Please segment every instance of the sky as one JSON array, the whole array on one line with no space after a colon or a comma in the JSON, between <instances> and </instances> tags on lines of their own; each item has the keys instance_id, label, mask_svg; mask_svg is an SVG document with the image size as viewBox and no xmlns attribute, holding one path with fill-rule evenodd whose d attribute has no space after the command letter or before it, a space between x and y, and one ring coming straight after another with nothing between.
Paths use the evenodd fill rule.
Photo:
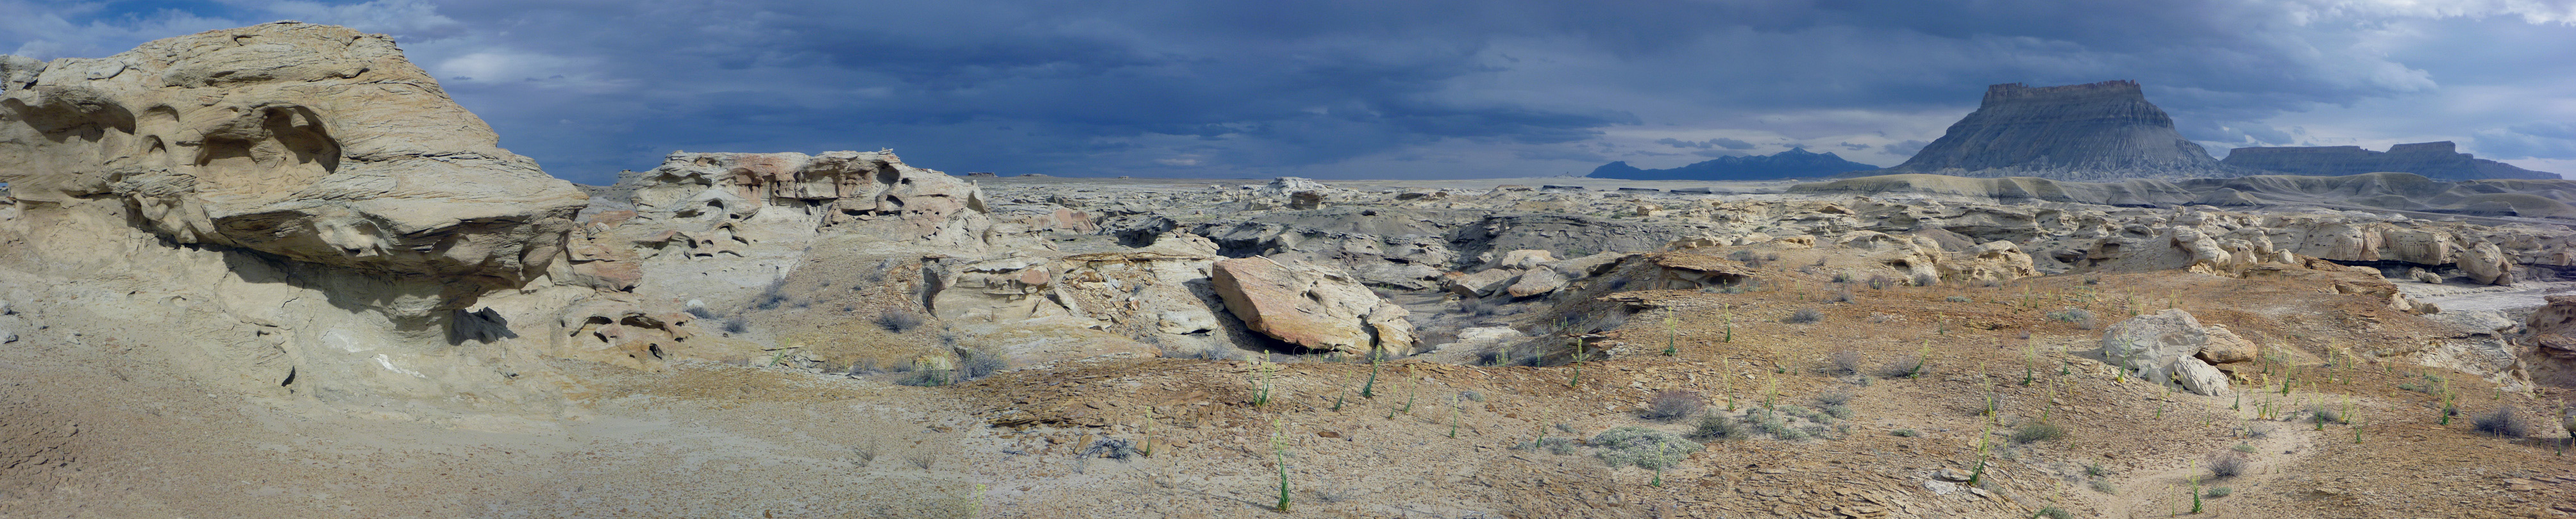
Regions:
<instances>
[{"instance_id":1,"label":"sky","mask_svg":"<svg viewBox=\"0 0 2576 519\"><path fill-rule=\"evenodd\" d=\"M2542 171L2576 173L2576 0L2150 0L1466 1L964 0L921 2L742 0L376 0L363 2L210 0L64 1L0 0L0 52L44 58L108 56L153 39L292 18L388 34L463 105L494 125L504 147L536 159L552 174L581 183L612 183L619 169L650 170L670 151L803 152L892 149L912 165L955 173L1218 178L1490 178L1581 174L1614 159L1649 169L1799 147L1876 165L1896 165L1973 108L1989 83L2052 85L2135 79L2187 136L2221 157L2232 147L2458 141L2462 151Z\"/></svg>"}]
</instances>

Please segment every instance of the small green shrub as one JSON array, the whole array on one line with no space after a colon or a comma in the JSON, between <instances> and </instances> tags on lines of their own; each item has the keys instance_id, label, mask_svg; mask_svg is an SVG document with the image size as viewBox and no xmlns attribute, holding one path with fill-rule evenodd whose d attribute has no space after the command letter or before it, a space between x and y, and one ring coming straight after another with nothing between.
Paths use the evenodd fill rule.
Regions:
<instances>
[{"instance_id":1,"label":"small green shrub","mask_svg":"<svg viewBox=\"0 0 2576 519\"><path fill-rule=\"evenodd\" d=\"M1823 317L1819 310L1811 308L1796 310L1792 315L1785 319L1784 322L1795 324L1807 324L1821 321Z\"/></svg>"},{"instance_id":2,"label":"small green shrub","mask_svg":"<svg viewBox=\"0 0 2576 519\"><path fill-rule=\"evenodd\" d=\"M1898 429L1890 432L1894 436L1911 438L1920 436L1919 432L1913 429Z\"/></svg>"},{"instance_id":3,"label":"small green shrub","mask_svg":"<svg viewBox=\"0 0 2576 519\"><path fill-rule=\"evenodd\" d=\"M1955 296L1949 296L1944 299L1946 302L1957 303L1968 303L1973 301L1969 297L1953 295Z\"/></svg>"},{"instance_id":4,"label":"small green shrub","mask_svg":"<svg viewBox=\"0 0 2576 519\"><path fill-rule=\"evenodd\" d=\"M2215 487L2207 490L2204 495L2209 498L2223 498L2232 495L2232 488L2228 487Z\"/></svg>"},{"instance_id":5,"label":"small green shrub","mask_svg":"<svg viewBox=\"0 0 2576 519\"><path fill-rule=\"evenodd\" d=\"M2108 494L2117 495L2117 487L2107 480L2101 479L2097 479L2092 481L2090 485L2091 489L2104 494Z\"/></svg>"},{"instance_id":6,"label":"small green shrub","mask_svg":"<svg viewBox=\"0 0 2576 519\"><path fill-rule=\"evenodd\" d=\"M2085 467L2085 475L2089 477L2102 477L2108 474L2108 469L2098 462L2088 462Z\"/></svg>"},{"instance_id":7,"label":"small green shrub","mask_svg":"<svg viewBox=\"0 0 2576 519\"><path fill-rule=\"evenodd\" d=\"M2238 452L2250 454L2254 453L2258 450L2250 444L2240 443L2230 449Z\"/></svg>"},{"instance_id":8,"label":"small green shrub","mask_svg":"<svg viewBox=\"0 0 2576 519\"><path fill-rule=\"evenodd\" d=\"M2048 506L2041 509L2032 516L2034 519L2044 517L2050 519L2070 519L2074 516L2069 512L2059 507L2053 506Z\"/></svg>"}]
</instances>

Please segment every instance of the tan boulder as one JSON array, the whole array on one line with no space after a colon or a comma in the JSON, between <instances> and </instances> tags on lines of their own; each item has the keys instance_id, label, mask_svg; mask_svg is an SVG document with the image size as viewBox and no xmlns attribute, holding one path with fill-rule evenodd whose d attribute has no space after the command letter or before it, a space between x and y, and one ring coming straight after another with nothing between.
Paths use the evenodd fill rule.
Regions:
<instances>
[{"instance_id":1,"label":"tan boulder","mask_svg":"<svg viewBox=\"0 0 2576 519\"><path fill-rule=\"evenodd\" d=\"M2504 254L2496 244L2482 242L2475 246L2466 248L2455 263L2472 283L2491 285L2511 285L2512 259Z\"/></svg>"},{"instance_id":2,"label":"tan boulder","mask_svg":"<svg viewBox=\"0 0 2576 519\"><path fill-rule=\"evenodd\" d=\"M1569 285L1569 280L1564 276L1551 269L1537 268L1525 272L1504 292L1513 297L1528 297L1553 292Z\"/></svg>"},{"instance_id":3,"label":"tan boulder","mask_svg":"<svg viewBox=\"0 0 2576 519\"><path fill-rule=\"evenodd\" d=\"M1415 338L1405 310L1377 296L1346 273L1330 267L1300 263L1283 263L1262 256L1218 261L1211 267L1211 283L1229 310L1254 331L1282 341L1313 349L1365 353L1376 347L1400 355L1412 353Z\"/></svg>"},{"instance_id":4,"label":"tan boulder","mask_svg":"<svg viewBox=\"0 0 2576 519\"><path fill-rule=\"evenodd\" d=\"M2255 359L2259 353L2259 346L2237 335L2222 325L2211 324L2204 327L2207 339L2195 356L2211 364L2220 364L2251 361Z\"/></svg>"},{"instance_id":5,"label":"tan boulder","mask_svg":"<svg viewBox=\"0 0 2576 519\"><path fill-rule=\"evenodd\" d=\"M1446 284L1447 289L1462 296L1475 297L1489 296L1506 287L1521 273L1517 271L1497 268L1449 278Z\"/></svg>"}]
</instances>

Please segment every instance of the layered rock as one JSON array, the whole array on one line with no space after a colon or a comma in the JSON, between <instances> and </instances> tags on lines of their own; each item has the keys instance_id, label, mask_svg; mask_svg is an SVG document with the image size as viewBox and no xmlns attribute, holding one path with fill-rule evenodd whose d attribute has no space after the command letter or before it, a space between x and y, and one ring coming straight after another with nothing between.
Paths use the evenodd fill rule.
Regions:
<instances>
[{"instance_id":1,"label":"layered rock","mask_svg":"<svg viewBox=\"0 0 2576 519\"><path fill-rule=\"evenodd\" d=\"M2378 172L2400 172L2447 180L2500 179L2561 179L2558 174L2531 170L2458 152L2452 141L2392 145L2386 152L2368 150L2355 146L2286 147L2249 147L2233 149L2222 164L2299 175L2339 176Z\"/></svg>"},{"instance_id":2,"label":"layered rock","mask_svg":"<svg viewBox=\"0 0 2576 519\"><path fill-rule=\"evenodd\" d=\"M461 292L513 285L541 271L553 260L586 197L567 183L544 175L531 160L499 148L489 127L453 102L426 72L406 61L390 39L337 27L283 22L148 42L129 52L98 59L67 58L41 64L22 58L0 59L0 160L0 177L24 203L68 207L99 196L119 199L140 226L177 243L240 247L295 261L480 283Z\"/></svg>"},{"instance_id":3,"label":"layered rock","mask_svg":"<svg viewBox=\"0 0 2576 519\"><path fill-rule=\"evenodd\" d=\"M1216 261L1209 279L1229 310L1251 329L1278 340L1311 349L1363 354L1378 350L1403 356L1412 353L1415 342L1407 311L1369 291L1347 274L1329 267L1299 263L1284 263L1262 257Z\"/></svg>"},{"instance_id":4,"label":"layered rock","mask_svg":"<svg viewBox=\"0 0 2576 519\"><path fill-rule=\"evenodd\" d=\"M499 148L490 127L458 105L386 37L330 26L281 22L152 41L115 56L44 61L0 56L0 178L14 196L0 211L0 268L23 301L46 301L41 311L84 337L137 347L201 385L263 396L341 403L413 400L424 418L451 408L548 408L565 385L541 357L583 348L563 326L582 327L593 314L615 321L654 312L605 311L557 321L594 292L536 281L563 278L567 235L587 197L568 183L544 175L533 161ZM676 320L655 319L650 334L688 334ZM621 345L646 334L591 328Z\"/></svg>"},{"instance_id":5,"label":"layered rock","mask_svg":"<svg viewBox=\"0 0 2576 519\"><path fill-rule=\"evenodd\" d=\"M2168 115L2147 101L2138 83L2126 80L2050 87L2030 87L2019 83L1991 85L1978 109L1950 127L1945 134L1902 164L1882 170L1886 173L1928 173L1972 177L2003 177L2026 176L2063 180L2112 180L2126 178L2171 179L2243 175L2244 170L2221 164L2198 145L2178 135Z\"/></svg>"}]
</instances>

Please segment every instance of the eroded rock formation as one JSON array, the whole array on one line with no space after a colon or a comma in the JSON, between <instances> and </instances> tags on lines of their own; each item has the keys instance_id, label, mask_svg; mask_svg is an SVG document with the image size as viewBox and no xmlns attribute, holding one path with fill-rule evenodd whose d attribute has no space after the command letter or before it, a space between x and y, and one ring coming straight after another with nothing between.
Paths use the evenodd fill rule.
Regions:
<instances>
[{"instance_id":1,"label":"eroded rock formation","mask_svg":"<svg viewBox=\"0 0 2576 519\"><path fill-rule=\"evenodd\" d=\"M211 387L338 401L414 398L465 406L543 404L560 386L539 358L570 337L550 331L553 316L587 294L537 282L564 262L565 240L585 197L570 184L544 175L533 161L498 148L489 127L453 102L430 76L406 60L390 39L338 27L284 22L157 40L105 59L0 60L0 181L9 184L12 201L0 216L11 253L0 260L16 277L21 301L44 301L48 318L80 320L94 336L149 347Z\"/></svg>"}]
</instances>

